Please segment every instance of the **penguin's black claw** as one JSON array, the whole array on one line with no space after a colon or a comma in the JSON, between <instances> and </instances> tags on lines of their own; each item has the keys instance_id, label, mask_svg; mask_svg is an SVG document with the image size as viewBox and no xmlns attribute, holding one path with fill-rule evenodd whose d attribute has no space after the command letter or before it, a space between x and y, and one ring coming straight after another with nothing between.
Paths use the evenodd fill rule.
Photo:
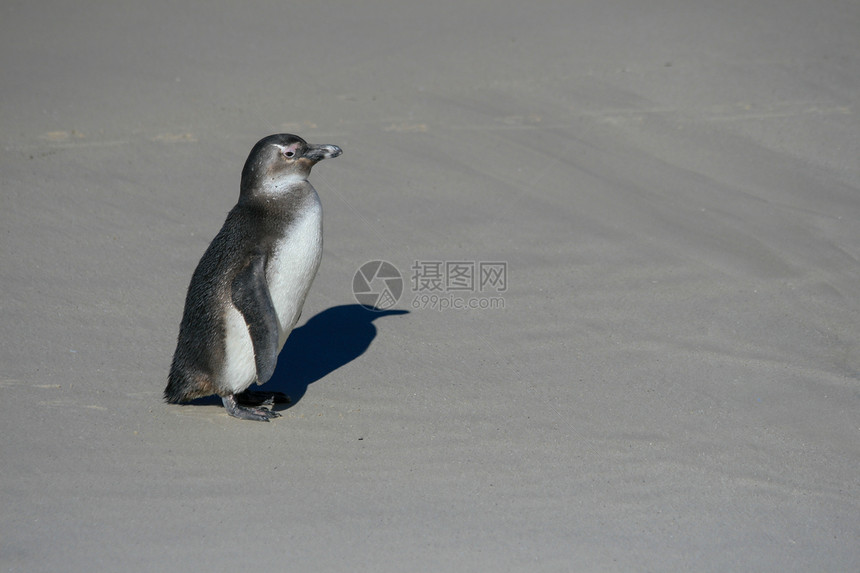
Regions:
<instances>
[{"instance_id":1,"label":"penguin's black claw","mask_svg":"<svg viewBox=\"0 0 860 573\"><path fill-rule=\"evenodd\" d=\"M236 403L246 406L259 406L263 405L270 406L274 404L290 404L291 400L289 396L280 392L270 392L246 390L243 392L235 395Z\"/></svg>"},{"instance_id":2,"label":"penguin's black claw","mask_svg":"<svg viewBox=\"0 0 860 573\"><path fill-rule=\"evenodd\" d=\"M222 401L227 412L230 416L245 420L262 421L268 422L272 418L282 417L280 413L261 407L255 407L243 406L236 402L236 395L230 395L226 396L222 396Z\"/></svg>"}]
</instances>

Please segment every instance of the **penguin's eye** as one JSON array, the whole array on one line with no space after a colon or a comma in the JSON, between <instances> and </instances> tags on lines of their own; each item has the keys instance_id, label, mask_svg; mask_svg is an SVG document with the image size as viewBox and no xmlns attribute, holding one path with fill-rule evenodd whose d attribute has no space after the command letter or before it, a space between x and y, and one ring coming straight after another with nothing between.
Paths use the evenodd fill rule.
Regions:
<instances>
[{"instance_id":1,"label":"penguin's eye","mask_svg":"<svg viewBox=\"0 0 860 573\"><path fill-rule=\"evenodd\" d=\"M284 156L287 158L291 158L295 156L295 152L292 150L288 150L284 152Z\"/></svg>"}]
</instances>

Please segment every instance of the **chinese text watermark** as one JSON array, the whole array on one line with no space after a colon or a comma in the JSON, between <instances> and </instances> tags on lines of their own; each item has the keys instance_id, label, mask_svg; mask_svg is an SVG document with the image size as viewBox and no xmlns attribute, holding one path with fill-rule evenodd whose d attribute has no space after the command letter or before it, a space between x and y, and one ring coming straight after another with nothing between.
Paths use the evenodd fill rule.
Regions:
<instances>
[{"instance_id":1,"label":"chinese text watermark","mask_svg":"<svg viewBox=\"0 0 860 573\"><path fill-rule=\"evenodd\" d=\"M508 288L508 262L499 261L458 260L454 261L430 260L415 260L410 269L411 300L407 302L413 309L448 310L505 309L505 299L502 295ZM366 263L359 268L353 279L353 292L357 301L363 306L371 310L386 310L398 302L403 292L403 277L397 268L389 262L376 260Z\"/></svg>"}]
</instances>

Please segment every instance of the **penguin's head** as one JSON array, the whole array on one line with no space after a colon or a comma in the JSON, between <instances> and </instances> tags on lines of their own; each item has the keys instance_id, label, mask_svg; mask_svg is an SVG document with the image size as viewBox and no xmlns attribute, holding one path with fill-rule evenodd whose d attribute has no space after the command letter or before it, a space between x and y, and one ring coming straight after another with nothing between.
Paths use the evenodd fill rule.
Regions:
<instances>
[{"instance_id":1,"label":"penguin's head","mask_svg":"<svg viewBox=\"0 0 860 573\"><path fill-rule=\"evenodd\" d=\"M292 134L276 134L265 137L255 144L248 157L242 172L241 191L242 196L254 195L258 190L285 191L292 185L305 181L309 175L313 166L320 160L337 157L343 153L339 146L309 144L302 138Z\"/></svg>"}]
</instances>

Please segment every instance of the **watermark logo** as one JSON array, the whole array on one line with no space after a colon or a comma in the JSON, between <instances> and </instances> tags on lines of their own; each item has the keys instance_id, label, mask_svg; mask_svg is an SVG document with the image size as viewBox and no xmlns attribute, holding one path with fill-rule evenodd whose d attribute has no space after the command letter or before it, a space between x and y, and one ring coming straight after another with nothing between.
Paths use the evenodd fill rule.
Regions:
<instances>
[{"instance_id":1,"label":"watermark logo","mask_svg":"<svg viewBox=\"0 0 860 573\"><path fill-rule=\"evenodd\" d=\"M379 311L389 309L397 303L403 293L403 279L398 269L392 264L386 261L376 260L365 263L358 269L353 278L353 293L357 302L368 310Z\"/></svg>"},{"instance_id":2,"label":"watermark logo","mask_svg":"<svg viewBox=\"0 0 860 573\"><path fill-rule=\"evenodd\" d=\"M505 309L505 300L502 295L508 288L508 273L507 262L463 260L451 261L429 260L416 260L411 267L410 283L412 294L410 305L413 309L452 310ZM357 301L370 310L385 310L397 303L403 291L403 281L401 273L390 263L383 261L373 261L363 264L353 278L353 291Z\"/></svg>"}]
</instances>

